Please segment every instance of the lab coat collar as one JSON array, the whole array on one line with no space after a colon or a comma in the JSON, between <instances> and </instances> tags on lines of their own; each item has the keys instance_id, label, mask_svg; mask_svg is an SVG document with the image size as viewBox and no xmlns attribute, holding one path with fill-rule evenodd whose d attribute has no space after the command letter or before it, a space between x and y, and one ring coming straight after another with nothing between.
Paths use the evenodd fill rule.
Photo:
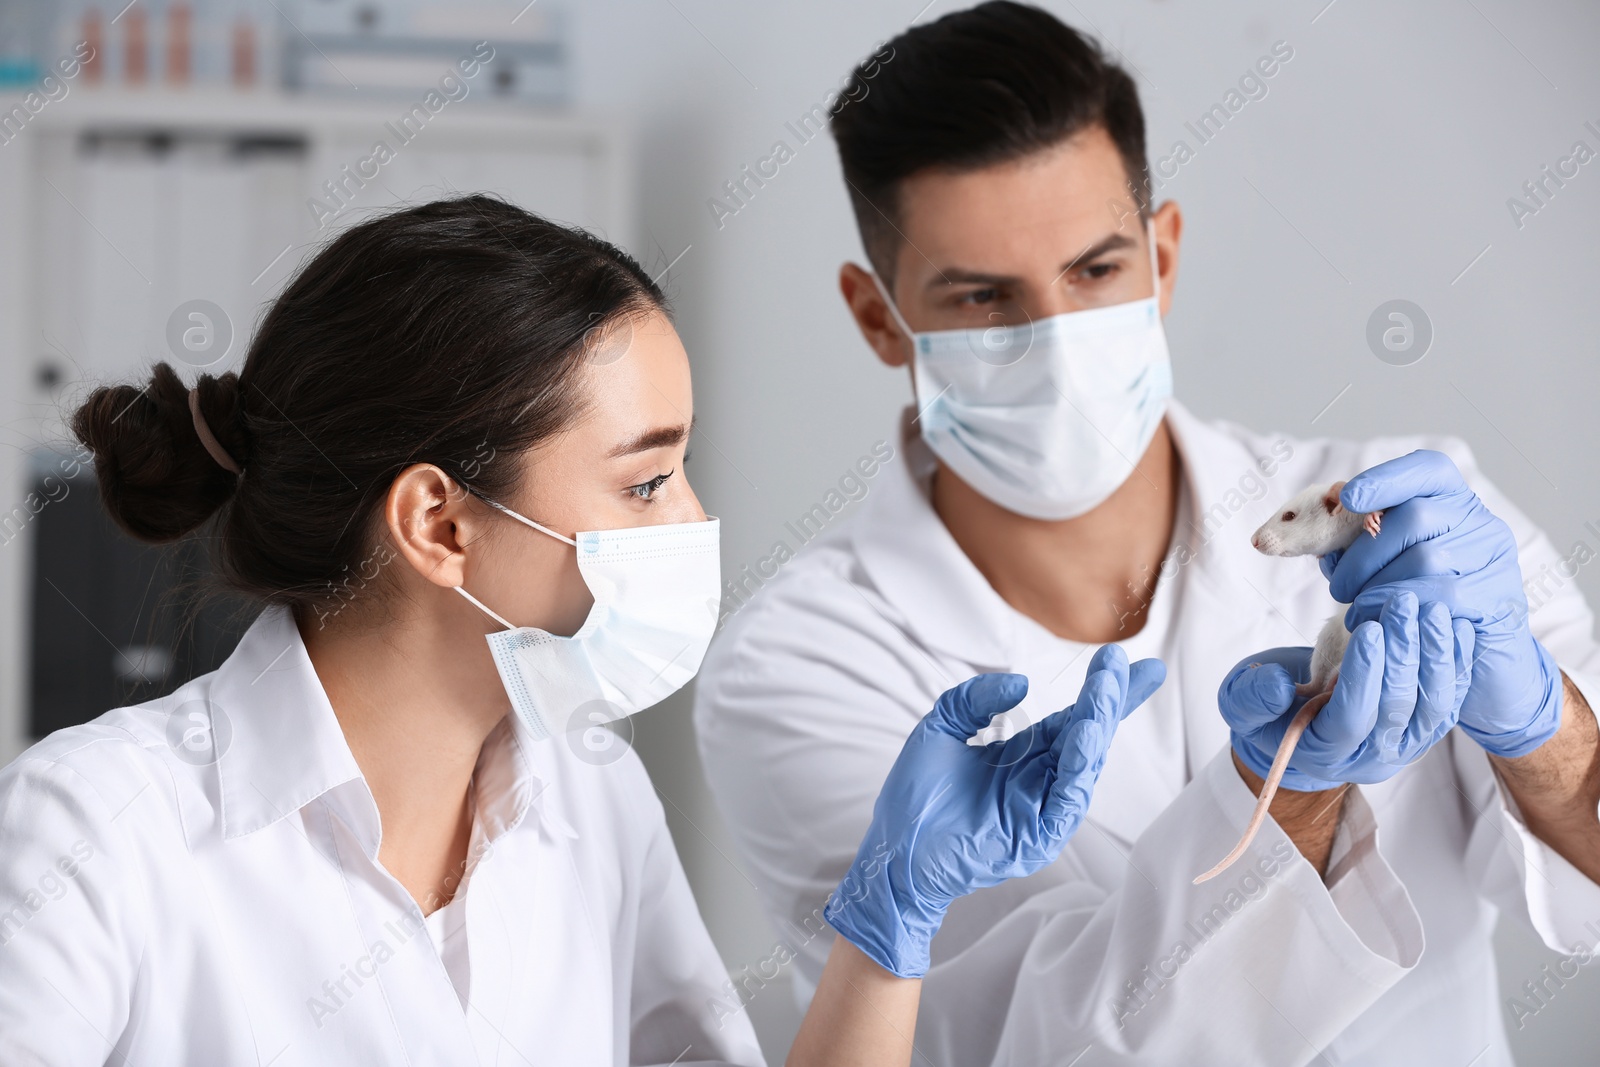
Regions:
<instances>
[{"instance_id":1,"label":"lab coat collar","mask_svg":"<svg viewBox=\"0 0 1600 1067\"><path fill-rule=\"evenodd\" d=\"M887 473L880 492L865 499L853 525L852 544L874 586L904 619L904 627L918 640L979 669L999 669L1007 666L1013 645L1015 615L956 543L931 504L930 488L937 461L915 426L916 409L909 406L902 413L899 435L901 462Z\"/></svg>"},{"instance_id":2,"label":"lab coat collar","mask_svg":"<svg viewBox=\"0 0 1600 1067\"><path fill-rule=\"evenodd\" d=\"M340 814L370 854L375 857L379 827L376 807L312 664L291 613L281 606L264 610L216 674L211 690L213 736L221 752L217 762L221 789L223 837L230 840L262 829L348 782L361 782L361 789L340 792L365 794L366 803L340 804Z\"/></svg>"},{"instance_id":3,"label":"lab coat collar","mask_svg":"<svg viewBox=\"0 0 1600 1067\"><path fill-rule=\"evenodd\" d=\"M554 836L575 839L580 835L564 814L557 790L552 788L553 774L535 774L534 765L557 755L552 746L566 739L534 738L516 714L508 714L486 738L474 774L479 805L477 819L486 840L491 843L500 835L515 830L531 812L545 831Z\"/></svg>"},{"instance_id":4,"label":"lab coat collar","mask_svg":"<svg viewBox=\"0 0 1600 1067\"><path fill-rule=\"evenodd\" d=\"M221 752L218 761L224 839L238 838L270 825L322 796L350 829L370 859L376 861L381 834L379 812L314 669L294 619L286 608L270 607L261 614L214 677L210 695L213 735ZM577 837L547 779L533 774L528 747L537 744L512 714L487 736L474 771L479 824L487 842L516 828L531 809L551 834Z\"/></svg>"},{"instance_id":5,"label":"lab coat collar","mask_svg":"<svg viewBox=\"0 0 1600 1067\"><path fill-rule=\"evenodd\" d=\"M1303 486L1273 486L1260 465L1263 458L1246 446L1242 432L1224 423L1203 422L1175 400L1170 401L1166 421L1181 459L1191 506L1189 515L1180 517L1180 528L1174 531L1173 551L1181 544L1189 553L1193 576L1211 593L1230 599L1238 599L1238 580L1245 577L1269 599L1296 592L1318 577L1316 567L1287 567L1251 548L1248 534L1272 512L1278 502ZM1262 487L1265 495L1252 496Z\"/></svg>"}]
</instances>

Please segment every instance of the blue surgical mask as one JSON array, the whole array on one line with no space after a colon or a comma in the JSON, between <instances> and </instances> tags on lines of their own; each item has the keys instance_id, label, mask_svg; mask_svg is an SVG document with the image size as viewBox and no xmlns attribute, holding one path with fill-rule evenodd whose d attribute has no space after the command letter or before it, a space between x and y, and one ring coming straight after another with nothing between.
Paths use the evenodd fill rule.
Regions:
<instances>
[{"instance_id":1,"label":"blue surgical mask","mask_svg":"<svg viewBox=\"0 0 1600 1067\"><path fill-rule=\"evenodd\" d=\"M922 438L945 465L987 499L1017 514L1056 521L1079 516L1102 503L1130 476L1158 429L1172 393L1172 370L1156 296L1107 307L1062 314L1022 325L916 333L911 330L879 280L892 315L914 345L913 372ZM1158 279L1153 226L1147 226L1153 278Z\"/></svg>"}]
</instances>

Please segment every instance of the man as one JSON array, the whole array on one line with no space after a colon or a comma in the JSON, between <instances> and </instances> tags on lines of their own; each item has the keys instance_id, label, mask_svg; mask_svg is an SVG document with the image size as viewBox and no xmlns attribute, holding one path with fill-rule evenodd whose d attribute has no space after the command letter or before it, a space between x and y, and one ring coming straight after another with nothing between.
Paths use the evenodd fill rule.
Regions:
<instances>
[{"instance_id":1,"label":"man","mask_svg":"<svg viewBox=\"0 0 1600 1067\"><path fill-rule=\"evenodd\" d=\"M944 690L980 671L1020 672L1032 686L1010 729L1069 701L1098 642L1165 660L1169 681L1119 729L1085 824L1053 866L953 904L928 962L885 962L926 976L918 1047L933 1064L1352 1064L1509 1065L1490 938L1500 909L1529 921L1553 950L1587 952L1600 932L1600 792L1593 702L1600 697L1600 659L1589 610L1570 582L1542 586L1531 612L1521 582L1559 564L1552 544L1479 473L1457 440L1300 441L1199 420L1170 399L1170 370L1159 319L1172 298L1183 222L1177 204L1150 205L1142 115L1133 82L1080 36L1037 8L990 2L905 32L863 96L834 117L834 130L871 269L844 265L840 288L867 341L886 364L911 367L915 402L903 416L900 456L853 518L817 542L728 623L700 676L696 724L713 790L805 982L814 982L829 949L819 921L828 893L850 866L882 780L912 728ZM1303 739L1261 833L1239 862L1212 882L1192 884L1239 839L1306 676L1310 641L1332 608L1329 593L1354 606L1340 684ZM1381 533L1312 566L1252 550L1249 532L1297 491L1363 473L1325 506L1383 512ZM938 895L900 877L890 856L878 892Z\"/></svg>"}]
</instances>

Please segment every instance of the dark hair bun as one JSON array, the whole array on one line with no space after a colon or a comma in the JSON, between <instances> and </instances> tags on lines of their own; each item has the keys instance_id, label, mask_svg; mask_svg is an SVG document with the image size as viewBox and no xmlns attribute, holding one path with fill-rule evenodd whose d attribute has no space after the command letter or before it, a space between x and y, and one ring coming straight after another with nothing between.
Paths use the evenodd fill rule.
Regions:
<instances>
[{"instance_id":1,"label":"dark hair bun","mask_svg":"<svg viewBox=\"0 0 1600 1067\"><path fill-rule=\"evenodd\" d=\"M169 364L158 363L147 386L121 385L97 388L72 417L73 434L92 452L102 502L119 526L138 539L155 543L173 541L200 527L233 496L239 479L214 459L198 436L189 404L189 389ZM196 385L201 414L219 443L239 464L244 462L244 435L240 413L238 376L230 372L219 377L203 376Z\"/></svg>"}]
</instances>

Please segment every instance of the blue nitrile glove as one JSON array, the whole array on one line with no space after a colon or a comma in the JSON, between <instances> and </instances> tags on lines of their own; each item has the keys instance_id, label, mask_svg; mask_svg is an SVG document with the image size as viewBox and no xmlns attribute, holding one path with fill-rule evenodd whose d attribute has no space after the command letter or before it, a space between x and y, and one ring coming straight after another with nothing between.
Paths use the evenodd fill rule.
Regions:
<instances>
[{"instance_id":1,"label":"blue nitrile glove","mask_svg":"<svg viewBox=\"0 0 1600 1067\"><path fill-rule=\"evenodd\" d=\"M1420 450L1373 467L1351 479L1341 492L1341 502L1352 511L1367 512L1386 508L1378 537L1361 537L1347 550L1323 558L1322 567L1335 600L1353 604L1346 615L1349 626L1376 616L1383 602L1400 589L1410 590L1422 600L1442 602L1455 618L1469 620L1475 632L1476 648L1470 689L1460 710L1460 727L1488 752L1505 757L1522 756L1544 744L1559 728L1564 679L1552 655L1531 635L1514 535L1466 485L1454 463L1443 452Z\"/></svg>"},{"instance_id":2,"label":"blue nitrile glove","mask_svg":"<svg viewBox=\"0 0 1600 1067\"><path fill-rule=\"evenodd\" d=\"M1027 692L1027 678L1014 674L981 674L945 692L911 734L886 779L855 862L827 904L823 917L842 935L887 970L901 977L921 977L929 967L929 947L949 905L958 897L1036 871L1054 861L1081 821L1117 724L1161 685L1166 669L1158 659L1141 660L1130 667L1123 649L1109 644L1095 653L1077 703L1042 719L1003 742L977 747L966 742L996 715L1014 707Z\"/></svg>"},{"instance_id":3,"label":"blue nitrile glove","mask_svg":"<svg viewBox=\"0 0 1600 1067\"><path fill-rule=\"evenodd\" d=\"M1280 787L1298 791L1319 791L1347 783L1369 784L1384 781L1423 755L1456 724L1472 672L1473 630L1464 620L1453 620L1441 603L1419 606L1413 594L1402 590L1383 609L1379 620L1364 622L1351 634L1333 696L1311 721L1290 760ZM1302 646L1271 649L1244 659L1229 672L1219 689L1219 709L1232 730L1232 748L1246 766L1265 779L1290 721L1308 699L1295 695L1295 684L1309 679L1312 649Z\"/></svg>"}]
</instances>

